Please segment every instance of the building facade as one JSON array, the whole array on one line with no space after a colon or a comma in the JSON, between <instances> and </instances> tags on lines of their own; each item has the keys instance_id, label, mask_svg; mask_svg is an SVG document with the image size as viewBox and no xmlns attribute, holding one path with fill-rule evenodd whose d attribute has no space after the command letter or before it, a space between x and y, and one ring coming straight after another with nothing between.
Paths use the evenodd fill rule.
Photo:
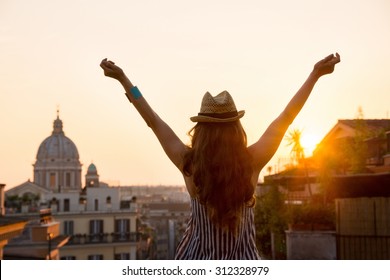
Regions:
<instances>
[{"instance_id":1,"label":"building facade","mask_svg":"<svg viewBox=\"0 0 390 280\"><path fill-rule=\"evenodd\" d=\"M56 255L56 259L94 260L99 259L109 260L118 259L173 259L176 246L181 237L190 213L189 195L184 186L112 186L100 181L97 167L93 162L87 167L84 185L82 181L82 168L77 147L71 139L65 135L62 122L57 112L57 117L53 123L53 131L39 146L33 169L34 176L32 181L27 181L6 191L6 216L23 217L31 221L31 225L36 224L40 209L50 209L59 235L69 237L66 244L62 246ZM7 246L20 247L21 238L12 242ZM30 235L26 230L24 236ZM27 231L32 227L26 226Z\"/></svg>"},{"instance_id":2,"label":"building facade","mask_svg":"<svg viewBox=\"0 0 390 280\"><path fill-rule=\"evenodd\" d=\"M138 212L135 203L124 205L121 201L120 187L111 187L99 181L99 176L96 167L93 163L89 165L85 178L85 187L82 186L82 166L77 148L73 141L65 135L62 121L57 113L57 117L54 121L52 134L43 141L39 146L33 171L34 177L32 182L28 181L7 191L8 204L15 203L7 206L8 216L21 216L33 221L40 209L45 208L50 209L58 229L58 234L70 237L67 243L58 253L57 259L135 259L138 244L137 227ZM9 248L18 246L18 240L8 245Z\"/></svg>"}]
</instances>

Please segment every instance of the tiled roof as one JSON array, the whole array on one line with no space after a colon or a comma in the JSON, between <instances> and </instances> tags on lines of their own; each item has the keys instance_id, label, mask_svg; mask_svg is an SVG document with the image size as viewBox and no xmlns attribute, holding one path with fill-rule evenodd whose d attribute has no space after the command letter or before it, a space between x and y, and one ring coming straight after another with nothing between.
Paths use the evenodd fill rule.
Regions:
<instances>
[{"instance_id":1,"label":"tiled roof","mask_svg":"<svg viewBox=\"0 0 390 280\"><path fill-rule=\"evenodd\" d=\"M1 216L0 219L0 227L14 224L27 222L28 220L27 218L15 217L11 217Z\"/></svg>"},{"instance_id":2,"label":"tiled roof","mask_svg":"<svg viewBox=\"0 0 390 280\"><path fill-rule=\"evenodd\" d=\"M363 124L358 121L363 121L369 133L373 135L377 135L378 133L390 131L390 119L339 119L337 124L329 131L321 141L321 144L325 143L329 140L334 138L336 134L336 138L341 138L337 136L338 132L345 130L345 127L349 127L353 131Z\"/></svg>"},{"instance_id":3,"label":"tiled roof","mask_svg":"<svg viewBox=\"0 0 390 280\"><path fill-rule=\"evenodd\" d=\"M361 121L364 121L364 124L371 130L375 130L384 129L385 131L390 130L390 119L360 119L362 120L356 119L341 119L343 120L339 120L339 123L346 125L355 129L358 125L360 120Z\"/></svg>"}]
</instances>

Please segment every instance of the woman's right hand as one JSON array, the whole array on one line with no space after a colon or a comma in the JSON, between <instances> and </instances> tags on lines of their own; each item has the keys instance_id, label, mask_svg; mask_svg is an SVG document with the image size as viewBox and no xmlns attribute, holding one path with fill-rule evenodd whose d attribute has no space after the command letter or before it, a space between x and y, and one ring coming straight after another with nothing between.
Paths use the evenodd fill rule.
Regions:
<instances>
[{"instance_id":1,"label":"woman's right hand","mask_svg":"<svg viewBox=\"0 0 390 280\"><path fill-rule=\"evenodd\" d=\"M326 57L315 64L313 71L317 77L320 77L324 75L329 74L333 72L336 64L340 62L340 56L337 52L336 55L334 55L332 54Z\"/></svg>"},{"instance_id":2,"label":"woman's right hand","mask_svg":"<svg viewBox=\"0 0 390 280\"><path fill-rule=\"evenodd\" d=\"M105 76L113 78L121 82L122 81L124 80L126 76L125 75L122 69L116 65L115 64L114 62L107 60L107 58L106 58L104 59L103 59L100 65L100 67L104 70L104 74Z\"/></svg>"}]
</instances>

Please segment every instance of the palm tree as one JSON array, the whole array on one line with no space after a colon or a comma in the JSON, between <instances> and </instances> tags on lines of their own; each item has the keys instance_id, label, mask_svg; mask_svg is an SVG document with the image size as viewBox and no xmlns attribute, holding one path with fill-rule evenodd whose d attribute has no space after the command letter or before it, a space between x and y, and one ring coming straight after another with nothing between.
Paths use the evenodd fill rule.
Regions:
<instances>
[{"instance_id":1,"label":"palm tree","mask_svg":"<svg viewBox=\"0 0 390 280\"><path fill-rule=\"evenodd\" d=\"M288 141L287 145L292 147L291 151L291 155L293 162L297 165L303 164L306 178L306 180L308 187L309 195L312 196L312 192L310 183L308 170L307 165L305 159L304 149L301 143L302 130L296 129L294 129L289 131L286 137L287 142Z\"/></svg>"},{"instance_id":2,"label":"palm tree","mask_svg":"<svg viewBox=\"0 0 390 280\"><path fill-rule=\"evenodd\" d=\"M286 137L287 142L288 141L287 146L292 146L291 151L291 156L294 164L300 164L305 157L304 153L304 149L301 143L301 140L302 130L296 129L294 129L289 131Z\"/></svg>"}]
</instances>

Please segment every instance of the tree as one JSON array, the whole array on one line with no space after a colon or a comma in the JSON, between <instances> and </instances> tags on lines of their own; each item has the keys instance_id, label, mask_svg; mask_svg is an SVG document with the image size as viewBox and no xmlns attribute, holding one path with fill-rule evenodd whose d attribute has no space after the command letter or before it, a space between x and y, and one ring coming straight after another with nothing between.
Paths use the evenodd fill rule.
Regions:
<instances>
[{"instance_id":1,"label":"tree","mask_svg":"<svg viewBox=\"0 0 390 280\"><path fill-rule=\"evenodd\" d=\"M288 146L292 146L291 151L291 156L294 164L298 165L299 164L300 164L305 157L304 152L304 148L302 147L301 140L302 130L296 129L294 129L289 131L285 138L288 142L287 144Z\"/></svg>"},{"instance_id":2,"label":"tree","mask_svg":"<svg viewBox=\"0 0 390 280\"><path fill-rule=\"evenodd\" d=\"M14 209L12 210L14 211L20 211L22 202L22 199L17 195L14 195L10 196L6 196L5 201L5 207Z\"/></svg>"},{"instance_id":3,"label":"tree","mask_svg":"<svg viewBox=\"0 0 390 280\"><path fill-rule=\"evenodd\" d=\"M296 129L294 129L289 131L287 137L286 135L286 140L289 141L287 145L292 146L291 153L293 161L296 165L304 164L303 165L303 166L308 187L308 190L311 197L312 193L309 177L307 165L305 158L304 149L301 143L302 130Z\"/></svg>"},{"instance_id":4,"label":"tree","mask_svg":"<svg viewBox=\"0 0 390 280\"><path fill-rule=\"evenodd\" d=\"M271 185L267 193L261 196L256 198L255 218L257 247L261 255L268 259L286 259L285 231L287 227L285 209L284 198L276 185Z\"/></svg>"}]
</instances>

